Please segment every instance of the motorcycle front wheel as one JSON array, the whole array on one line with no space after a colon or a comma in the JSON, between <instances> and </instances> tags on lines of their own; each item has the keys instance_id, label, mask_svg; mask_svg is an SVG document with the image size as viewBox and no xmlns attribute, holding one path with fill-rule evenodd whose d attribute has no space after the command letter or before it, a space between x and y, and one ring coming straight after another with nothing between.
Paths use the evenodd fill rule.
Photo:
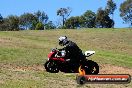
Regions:
<instances>
[{"instance_id":1,"label":"motorcycle front wheel","mask_svg":"<svg viewBox=\"0 0 132 88\"><path fill-rule=\"evenodd\" d=\"M54 73L58 73L59 71L59 69L56 62L52 61L46 61L46 64L45 62L44 66L47 72Z\"/></svg>"}]
</instances>

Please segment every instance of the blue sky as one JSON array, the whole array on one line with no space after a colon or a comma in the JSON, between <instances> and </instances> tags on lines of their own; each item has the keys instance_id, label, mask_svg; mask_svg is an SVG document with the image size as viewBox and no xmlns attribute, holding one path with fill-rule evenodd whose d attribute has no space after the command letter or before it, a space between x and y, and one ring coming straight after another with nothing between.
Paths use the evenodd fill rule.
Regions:
<instances>
[{"instance_id":1,"label":"blue sky","mask_svg":"<svg viewBox=\"0 0 132 88\"><path fill-rule=\"evenodd\" d=\"M39 10L42 11L44 11L47 15L48 13L49 19L50 20L52 20L54 22L58 20L59 18L56 14L56 12L59 8L64 7L70 7L72 8L72 12L70 16L79 16L83 14L87 10L91 10L96 13L98 8L101 7L103 7L103 9L106 5L107 0L1 0L0 11L0 12L3 17L7 17L9 15L15 15L19 16L25 12L29 12L33 13ZM114 17L115 23L115 27L117 28L128 27L128 24L123 24L123 21L119 15L120 15L119 8L120 4L126 0L114 0L114 1L117 5L117 10L116 8Z\"/></svg>"}]
</instances>

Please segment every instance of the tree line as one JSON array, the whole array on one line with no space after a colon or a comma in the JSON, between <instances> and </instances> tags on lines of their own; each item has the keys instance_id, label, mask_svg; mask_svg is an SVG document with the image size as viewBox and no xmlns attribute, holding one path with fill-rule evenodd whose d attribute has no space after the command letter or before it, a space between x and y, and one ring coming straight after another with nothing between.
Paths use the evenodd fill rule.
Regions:
<instances>
[{"instance_id":1,"label":"tree line","mask_svg":"<svg viewBox=\"0 0 132 88\"><path fill-rule=\"evenodd\" d=\"M74 16L70 17L72 10L70 7L64 8L59 8L56 13L56 14L62 18L62 21L57 25L51 21L49 19L48 15L43 11L38 10L37 12L31 13L25 13L19 16L11 15L5 18L4 19L0 13L0 30L3 31L11 31L26 30L30 29L31 30L38 30L53 29L57 29L55 28L62 29L68 29L85 28L114 28L114 23L115 25L113 18L115 9L117 9L116 3L113 2L113 0L108 0L105 8L104 9L100 7L97 11L97 13L94 12L90 10L88 10L83 14L80 16ZM130 28L132 25L132 0L125 0L120 6L120 16L124 21L125 23L129 24Z\"/></svg>"},{"instance_id":2,"label":"tree line","mask_svg":"<svg viewBox=\"0 0 132 88\"><path fill-rule=\"evenodd\" d=\"M50 29L54 29L55 27L53 23L53 22L48 20L49 18L45 12L44 11L40 12L42 11L38 11L34 13L25 13L18 17L19 16L10 15L6 18L3 18L0 14L0 30L7 30L11 31L24 30L30 29L31 30L39 30Z\"/></svg>"}]
</instances>

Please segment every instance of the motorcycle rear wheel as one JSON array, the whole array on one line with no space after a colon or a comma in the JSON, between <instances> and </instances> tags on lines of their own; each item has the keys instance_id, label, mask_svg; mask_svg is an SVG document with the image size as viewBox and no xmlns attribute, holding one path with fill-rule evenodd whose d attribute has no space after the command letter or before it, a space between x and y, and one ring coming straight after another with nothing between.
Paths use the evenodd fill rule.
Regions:
<instances>
[{"instance_id":1,"label":"motorcycle rear wheel","mask_svg":"<svg viewBox=\"0 0 132 88\"><path fill-rule=\"evenodd\" d=\"M85 65L83 65L83 69L84 69L86 74L98 74L99 72L99 67L97 63L91 60L89 60L85 62Z\"/></svg>"}]
</instances>

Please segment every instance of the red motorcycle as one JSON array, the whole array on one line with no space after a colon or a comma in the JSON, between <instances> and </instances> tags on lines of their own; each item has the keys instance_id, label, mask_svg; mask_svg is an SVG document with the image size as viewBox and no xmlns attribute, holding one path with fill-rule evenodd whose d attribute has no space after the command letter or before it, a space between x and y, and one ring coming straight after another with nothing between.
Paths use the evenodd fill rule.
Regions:
<instances>
[{"instance_id":1,"label":"red motorcycle","mask_svg":"<svg viewBox=\"0 0 132 88\"><path fill-rule=\"evenodd\" d=\"M48 59L44 65L45 68L47 72L54 73L58 73L59 71L67 73L77 73L80 71L78 70L81 65L81 69L85 70L85 73L88 74L98 74L99 72L99 67L97 63L91 60L87 60L86 57L89 57L95 53L95 51L87 51L84 53L84 57L86 58L83 58L76 63L71 63L65 60L63 56L63 51L61 51L57 49L52 49L52 50L48 55Z\"/></svg>"}]
</instances>

